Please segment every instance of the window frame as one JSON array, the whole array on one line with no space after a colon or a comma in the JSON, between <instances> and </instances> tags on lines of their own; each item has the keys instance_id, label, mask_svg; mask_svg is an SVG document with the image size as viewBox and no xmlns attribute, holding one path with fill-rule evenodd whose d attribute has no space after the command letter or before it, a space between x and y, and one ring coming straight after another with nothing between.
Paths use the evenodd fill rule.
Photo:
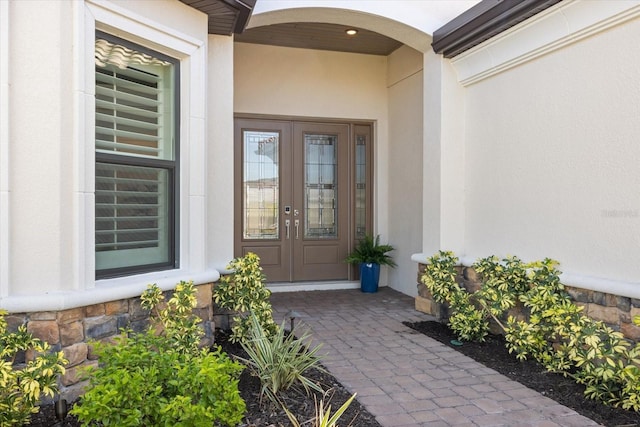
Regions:
<instances>
[{"instance_id":1,"label":"window frame","mask_svg":"<svg viewBox=\"0 0 640 427\"><path fill-rule=\"evenodd\" d=\"M164 262L103 269L99 270L96 261L95 280L114 278L158 271L171 270L180 268L179 250L180 238L179 234L180 204L180 171L181 97L180 91L181 77L180 69L181 61L175 58L141 45L97 29L95 30L95 39L102 39L123 46L171 63L173 67L173 95L173 122L172 143L173 155L172 160L124 154L116 154L97 151L94 139L93 151L95 156L94 167L94 174L97 163L104 163L116 165L150 167L167 170L169 179L167 201L169 206L168 213L168 260ZM95 225L96 215L94 210L94 235L97 230ZM94 241L94 257L97 257L96 243ZM92 79L96 79L95 68ZM93 115L97 114L97 109Z\"/></svg>"}]
</instances>

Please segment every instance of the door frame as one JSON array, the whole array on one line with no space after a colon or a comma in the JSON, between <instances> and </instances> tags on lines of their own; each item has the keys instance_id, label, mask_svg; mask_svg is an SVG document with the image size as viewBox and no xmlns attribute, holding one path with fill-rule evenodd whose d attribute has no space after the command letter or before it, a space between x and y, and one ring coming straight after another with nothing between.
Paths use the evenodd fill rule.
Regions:
<instances>
[{"instance_id":1,"label":"door frame","mask_svg":"<svg viewBox=\"0 0 640 427\"><path fill-rule=\"evenodd\" d=\"M240 120L253 120L257 122L279 124L287 122L291 125L285 136L294 139L293 131L295 123L306 123L311 125L326 124L331 125L340 124L348 126L348 156L347 160L348 190L348 225L348 247L353 248L363 233L371 234L373 229L374 211L374 163L375 121L326 118L253 114L241 114L234 114L234 233L234 257L243 256L242 231L243 217L242 182L242 149L236 145L238 138L237 132L241 130L236 123ZM356 186L357 172L355 164L357 144L364 140L364 166L361 166L360 177L364 176L365 181L364 198L364 202L360 201L365 214L356 212ZM359 273L356 266L349 266L347 281L358 279ZM281 187L280 200L284 200L281 193L287 189ZM289 265L291 276L293 275L293 265ZM312 281L303 279L297 282L302 283ZM295 283L295 281L285 281L279 283Z\"/></svg>"}]
</instances>

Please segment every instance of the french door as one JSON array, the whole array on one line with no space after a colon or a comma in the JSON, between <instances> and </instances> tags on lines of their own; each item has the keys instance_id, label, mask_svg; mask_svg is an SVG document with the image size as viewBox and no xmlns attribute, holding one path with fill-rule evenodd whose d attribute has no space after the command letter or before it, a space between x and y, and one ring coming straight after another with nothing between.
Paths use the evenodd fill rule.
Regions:
<instances>
[{"instance_id":1,"label":"french door","mask_svg":"<svg viewBox=\"0 0 640 427\"><path fill-rule=\"evenodd\" d=\"M352 279L352 267L343 262L359 233L363 234L370 225L370 214L365 213L370 197L361 190L366 188L366 172L362 167L370 147L358 148L365 141L370 140L370 126L344 123L324 123L254 119L235 119L235 213L235 257L253 252L260 256L262 268L269 282L283 282Z\"/></svg>"}]
</instances>

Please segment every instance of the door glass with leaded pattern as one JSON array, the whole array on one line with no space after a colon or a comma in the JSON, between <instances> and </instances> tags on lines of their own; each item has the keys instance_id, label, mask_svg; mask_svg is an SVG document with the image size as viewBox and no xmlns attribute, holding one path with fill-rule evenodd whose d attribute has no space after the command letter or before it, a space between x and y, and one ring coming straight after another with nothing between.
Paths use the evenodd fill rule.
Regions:
<instances>
[{"instance_id":1,"label":"door glass with leaded pattern","mask_svg":"<svg viewBox=\"0 0 640 427\"><path fill-rule=\"evenodd\" d=\"M305 170L304 175L304 201L305 217L304 237L318 239L335 238L337 234L337 177L336 170L337 166L336 145L337 139L335 135L305 134L304 139L305 154L304 163Z\"/></svg>"},{"instance_id":2,"label":"door glass with leaded pattern","mask_svg":"<svg viewBox=\"0 0 640 427\"><path fill-rule=\"evenodd\" d=\"M243 211L244 217L243 239L258 239L262 240L279 239L280 235L279 226L279 175L278 171L279 157L279 136L278 132L252 131L243 131Z\"/></svg>"}]
</instances>

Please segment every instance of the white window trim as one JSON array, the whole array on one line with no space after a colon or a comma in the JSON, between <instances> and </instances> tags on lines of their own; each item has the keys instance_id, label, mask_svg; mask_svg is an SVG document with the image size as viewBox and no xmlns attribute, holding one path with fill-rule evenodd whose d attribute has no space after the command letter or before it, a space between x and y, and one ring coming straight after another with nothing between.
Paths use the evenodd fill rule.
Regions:
<instances>
[{"instance_id":1,"label":"white window trim","mask_svg":"<svg viewBox=\"0 0 640 427\"><path fill-rule=\"evenodd\" d=\"M68 210L74 226L70 239L73 252L70 257L73 263L64 266L72 277L63 290L58 283L51 291L33 295L9 294L9 236L1 231L9 230L7 180L7 158L10 129L5 125L0 128L0 267L0 299L3 308L11 312L55 311L137 296L141 294L149 283L155 283L163 289L170 289L180 280L193 280L196 284L216 281L220 277L218 270L206 267L207 251L206 239L207 231L205 190L208 170L205 143L207 101L206 97L207 53L206 18L202 18L203 40L198 39L134 13L109 0L85 0L71 2L73 25L73 75L69 77L73 95L73 135L71 143L73 147L73 198ZM94 55L96 30L104 31L181 60L180 94L181 98L181 149L180 164L182 171L180 194L180 245L177 249L180 259L180 269L95 281L94 195L95 183L94 135L95 117L95 76ZM0 47L8 47L10 2L0 0ZM7 96L9 82L7 48L0 51L0 88ZM8 109L2 108L0 118L8 124L10 116ZM4 95L1 102L8 102ZM1 256L2 250L8 256Z\"/></svg>"},{"instance_id":2,"label":"white window trim","mask_svg":"<svg viewBox=\"0 0 640 427\"><path fill-rule=\"evenodd\" d=\"M98 287L131 286L156 282L164 279L168 280L170 287L179 279L190 280L196 273L217 278L217 272L205 272L204 253L206 249L205 238L200 224L191 219L205 217L204 204L199 200L204 197L206 164L193 164L197 162L205 162L204 144L206 99L201 98L206 88L202 76L206 70L206 41L198 40L152 21L145 17L134 14L109 1L88 0L86 4L85 35L82 39L85 44L85 52L93 52L95 41L95 30L101 30L175 58L181 60L180 99L180 139L181 143L179 160L181 168L179 205L180 210L178 258L181 266L177 269L95 281L94 222L94 201L92 196L85 201L85 221L90 222L83 228L91 232L83 237L86 247L84 254L86 269L84 283ZM93 81L95 71L92 54L80 56L88 60L83 69L85 78L79 80L86 82L85 93L90 94L86 100L85 119L90 125L84 127L85 141L94 141L94 122L95 106ZM87 144L84 162L86 172L84 181L90 195L95 189L93 144Z\"/></svg>"},{"instance_id":3,"label":"white window trim","mask_svg":"<svg viewBox=\"0 0 640 427\"><path fill-rule=\"evenodd\" d=\"M58 288L36 295L9 295L9 261L8 174L9 126L0 126L0 297L2 308L12 312L56 311L138 296L144 291L149 283L156 283L161 289L172 289L179 280L193 280L196 284L209 283L218 280L221 274L216 270L206 268L206 214L205 194L207 169L205 151L206 117L207 36L200 40L136 14L108 0L86 0L71 3L73 18L73 73L71 80L73 95L73 133L74 171L73 202L69 210L75 225L71 238L74 249L72 265L64 265L71 273L72 279L65 291ZM181 268L114 279L95 281L95 209L94 205L95 173L95 74L94 55L96 30L102 30L181 60L180 94L181 98L181 149L180 164L182 171L180 194L180 243L177 249ZM3 124L9 124L10 113L6 107L10 79L8 75L9 17L10 2L0 0L0 87L2 91L0 115Z\"/></svg>"},{"instance_id":4,"label":"white window trim","mask_svg":"<svg viewBox=\"0 0 640 427\"><path fill-rule=\"evenodd\" d=\"M9 258L10 254L9 249L9 146L10 129L9 122L10 117L9 110L9 31L10 27L9 16L10 1L0 1L0 298L7 297L9 293Z\"/></svg>"}]
</instances>

